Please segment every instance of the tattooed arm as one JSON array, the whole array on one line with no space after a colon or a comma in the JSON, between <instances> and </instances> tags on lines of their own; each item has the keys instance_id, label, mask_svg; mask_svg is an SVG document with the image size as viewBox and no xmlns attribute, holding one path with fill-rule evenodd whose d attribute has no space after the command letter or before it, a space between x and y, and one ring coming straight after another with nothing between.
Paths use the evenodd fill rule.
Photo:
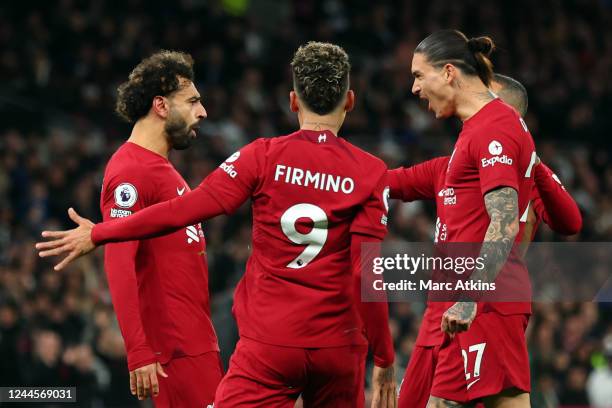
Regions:
<instances>
[{"instance_id":1,"label":"tattooed arm","mask_svg":"<svg viewBox=\"0 0 612 408\"><path fill-rule=\"evenodd\" d=\"M509 187L503 187L491 191L484 196L485 205L490 218L490 223L487 230L479 256L484 262L484 267L480 269L475 269L470 277L471 282L493 283L507 259L519 230L518 197L517 191ZM450 334L467 330L476 316L476 302L470 301L456 303L444 313L441 325L442 330Z\"/></svg>"}]
</instances>

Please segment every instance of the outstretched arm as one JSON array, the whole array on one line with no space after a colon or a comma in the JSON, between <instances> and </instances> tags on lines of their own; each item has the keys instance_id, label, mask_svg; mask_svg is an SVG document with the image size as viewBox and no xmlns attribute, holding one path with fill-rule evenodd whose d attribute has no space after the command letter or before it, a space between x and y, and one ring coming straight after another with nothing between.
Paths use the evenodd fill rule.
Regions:
<instances>
[{"instance_id":1,"label":"outstretched arm","mask_svg":"<svg viewBox=\"0 0 612 408\"><path fill-rule=\"evenodd\" d=\"M54 269L59 270L75 259L93 250L95 246L107 243L143 239L160 236L181 228L224 213L231 213L242 205L259 185L262 166L260 162L265 155L266 139L258 139L228 158L235 170L231 176L226 172L223 164L209 175L196 189L184 195L165 202L156 204L125 218L95 226L92 222L79 216L73 209L69 209L69 217L80 226L70 231L43 231L43 237L52 239L36 245L41 257L68 254Z\"/></svg>"},{"instance_id":2,"label":"outstretched arm","mask_svg":"<svg viewBox=\"0 0 612 408\"><path fill-rule=\"evenodd\" d=\"M66 231L44 231L41 236L52 239L46 242L36 244L40 256L44 257L68 254L60 263L55 266L55 270L60 270L73 260L90 252L98 245L102 245L106 243L145 239L160 236L195 223L224 213L223 207L205 188L204 182L197 189L184 195L168 201L155 204L127 217L113 220L95 225L89 220L79 216L72 208L68 212L70 217L79 227Z\"/></svg>"}]
</instances>

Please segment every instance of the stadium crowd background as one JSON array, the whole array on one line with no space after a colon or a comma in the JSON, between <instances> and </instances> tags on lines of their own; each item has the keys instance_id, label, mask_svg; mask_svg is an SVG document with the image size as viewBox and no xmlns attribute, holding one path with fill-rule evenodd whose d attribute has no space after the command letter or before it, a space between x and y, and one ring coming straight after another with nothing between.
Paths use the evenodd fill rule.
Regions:
<instances>
[{"instance_id":1,"label":"stadium crowd background","mask_svg":"<svg viewBox=\"0 0 612 408\"><path fill-rule=\"evenodd\" d=\"M122 339L115 320L103 270L101 250L58 274L51 270L52 261L38 260L32 245L43 228L70 226L65 211L71 205L88 218L99 220L99 195L105 162L131 131L113 112L115 89L141 59L159 48L185 50L196 59L196 83L208 113L195 146L170 157L192 187L241 146L258 137L285 134L297 128L296 116L288 110L288 94L291 87L289 60L298 45L308 40L332 41L344 46L353 63L351 82L357 96L357 108L349 114L341 135L386 160L390 167L413 164L451 151L459 127L455 121L436 121L410 92L412 50L431 30L455 26L472 35L489 34L500 47L494 58L496 71L518 78L529 90L530 104L527 120L542 160L555 170L580 205L584 219L584 230L570 241L612 241L612 149L608 140L612 114L612 2L608 0L507 1L424 1L252 0L151 2L143 0L109 1L64 0L48 2L1 2L0 7L0 312L0 385L77 385L80 406L117 407L138 405L130 393ZM609 304L567 303L536 304L529 331L534 407L589 406L588 382L597 370L612 370L612 341L604 347L604 335L612 333L612 308ZM235 216L205 223L214 318L224 358L230 356L237 335L229 309L234 286L242 274L249 251L250 229L249 207L243 207ZM431 241L435 209L429 204L394 205L392 209L389 240ZM393 303L391 327L396 344L399 382L413 346L424 306L419 303ZM543 226L538 234L538 240L562 240ZM612 372L602 378L612 390Z\"/></svg>"}]
</instances>

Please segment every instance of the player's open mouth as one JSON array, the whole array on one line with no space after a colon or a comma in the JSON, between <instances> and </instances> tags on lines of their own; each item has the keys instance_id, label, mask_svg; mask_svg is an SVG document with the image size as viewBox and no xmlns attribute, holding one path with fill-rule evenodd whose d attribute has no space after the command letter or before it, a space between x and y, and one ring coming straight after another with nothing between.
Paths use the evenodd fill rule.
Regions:
<instances>
[{"instance_id":1,"label":"player's open mouth","mask_svg":"<svg viewBox=\"0 0 612 408\"><path fill-rule=\"evenodd\" d=\"M195 138L196 136L197 138L197 132L198 134L199 127L192 127L191 130L191 136Z\"/></svg>"}]
</instances>

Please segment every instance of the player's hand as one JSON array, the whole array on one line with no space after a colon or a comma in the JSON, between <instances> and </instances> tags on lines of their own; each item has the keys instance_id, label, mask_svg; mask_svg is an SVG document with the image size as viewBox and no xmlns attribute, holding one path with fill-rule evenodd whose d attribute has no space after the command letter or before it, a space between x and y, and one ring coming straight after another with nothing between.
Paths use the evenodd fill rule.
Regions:
<instances>
[{"instance_id":1,"label":"player's hand","mask_svg":"<svg viewBox=\"0 0 612 408\"><path fill-rule=\"evenodd\" d=\"M156 398L159 393L159 383L157 377L158 374L166 378L168 377L160 363L156 362L136 369L130 372L130 388L132 395L137 396L139 400L143 400L151 396Z\"/></svg>"},{"instance_id":2,"label":"player's hand","mask_svg":"<svg viewBox=\"0 0 612 408\"><path fill-rule=\"evenodd\" d=\"M457 333L468 330L476 316L476 302L457 302L447 310L443 315L441 323L441 330L453 337Z\"/></svg>"},{"instance_id":3,"label":"player's hand","mask_svg":"<svg viewBox=\"0 0 612 408\"><path fill-rule=\"evenodd\" d=\"M67 211L69 216L79 227L69 230L63 231L42 231L42 237L51 239L49 241L36 243L36 248L39 252L39 257L44 257L60 255L67 253L69 254L58 264L53 268L57 271L61 270L73 260L90 252L96 247L91 239L91 232L95 224L89 220L78 215L74 209L71 208Z\"/></svg>"},{"instance_id":4,"label":"player's hand","mask_svg":"<svg viewBox=\"0 0 612 408\"><path fill-rule=\"evenodd\" d=\"M373 387L371 408L397 408L397 393L394 369L393 365L385 368L374 366L372 376L372 383Z\"/></svg>"}]
</instances>

